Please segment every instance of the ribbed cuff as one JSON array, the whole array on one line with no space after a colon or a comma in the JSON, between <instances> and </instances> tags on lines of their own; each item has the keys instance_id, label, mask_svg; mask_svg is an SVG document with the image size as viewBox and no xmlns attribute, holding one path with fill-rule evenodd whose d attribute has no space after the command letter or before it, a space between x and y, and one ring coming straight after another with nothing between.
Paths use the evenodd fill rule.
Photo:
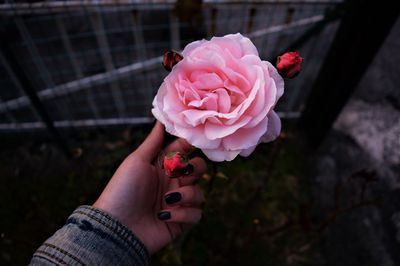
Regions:
<instances>
[{"instance_id":1,"label":"ribbed cuff","mask_svg":"<svg viewBox=\"0 0 400 266\"><path fill-rule=\"evenodd\" d=\"M42 245L35 253L31 265L42 264L47 261L58 264L79 265L133 265L144 266L149 264L150 260L150 256L147 250L141 241L133 234L131 230L103 211L90 206L79 206L71 215L67 220L66 224Z\"/></svg>"},{"instance_id":2,"label":"ribbed cuff","mask_svg":"<svg viewBox=\"0 0 400 266\"><path fill-rule=\"evenodd\" d=\"M123 243L125 248L132 250L135 254L142 258L144 265L149 264L150 256L146 248L142 242L135 236L131 230L114 218L105 212L99 209L86 205L84 205L77 208L72 214L67 221L67 224L70 218L85 219L86 217L90 218L92 223L97 226L106 233L114 236L118 238L121 243Z\"/></svg>"}]
</instances>

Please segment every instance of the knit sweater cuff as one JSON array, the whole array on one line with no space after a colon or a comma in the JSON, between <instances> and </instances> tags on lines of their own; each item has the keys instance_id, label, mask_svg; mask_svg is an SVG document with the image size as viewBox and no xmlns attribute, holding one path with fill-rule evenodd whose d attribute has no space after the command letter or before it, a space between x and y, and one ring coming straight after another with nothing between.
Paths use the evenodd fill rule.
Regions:
<instances>
[{"instance_id":1,"label":"knit sweater cuff","mask_svg":"<svg viewBox=\"0 0 400 266\"><path fill-rule=\"evenodd\" d=\"M105 212L90 206L80 206L71 214L63 228L59 230L40 247L35 253L30 265L52 263L74 265L131 265L144 266L149 264L150 256L142 242L125 226Z\"/></svg>"}]
</instances>

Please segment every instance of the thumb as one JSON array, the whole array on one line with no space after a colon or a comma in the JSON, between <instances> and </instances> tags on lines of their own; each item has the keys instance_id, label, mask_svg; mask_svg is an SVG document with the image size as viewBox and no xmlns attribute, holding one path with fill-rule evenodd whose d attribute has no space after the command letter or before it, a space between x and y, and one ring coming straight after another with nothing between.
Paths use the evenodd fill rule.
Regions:
<instances>
[{"instance_id":1,"label":"thumb","mask_svg":"<svg viewBox=\"0 0 400 266\"><path fill-rule=\"evenodd\" d=\"M158 120L150 133L144 141L137 149L135 153L144 159L144 160L151 161L155 158L161 149L163 143L164 135L164 127Z\"/></svg>"}]
</instances>

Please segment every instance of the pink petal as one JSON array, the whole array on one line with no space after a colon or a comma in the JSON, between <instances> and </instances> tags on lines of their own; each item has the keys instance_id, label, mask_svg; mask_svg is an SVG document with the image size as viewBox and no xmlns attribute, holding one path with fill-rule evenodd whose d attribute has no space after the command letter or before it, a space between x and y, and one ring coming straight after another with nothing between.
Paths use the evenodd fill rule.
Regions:
<instances>
[{"instance_id":1,"label":"pink petal","mask_svg":"<svg viewBox=\"0 0 400 266\"><path fill-rule=\"evenodd\" d=\"M239 69L241 69L240 71L252 85L258 77L256 73L253 69L254 66L256 66L264 68L264 67L260 58L254 55L245 55L240 61ZM248 66L246 67L242 67L243 65Z\"/></svg>"},{"instance_id":2,"label":"pink petal","mask_svg":"<svg viewBox=\"0 0 400 266\"><path fill-rule=\"evenodd\" d=\"M223 124L220 120L219 118L215 117L208 117L207 120L207 122L212 123L219 125L223 125Z\"/></svg>"},{"instance_id":3,"label":"pink petal","mask_svg":"<svg viewBox=\"0 0 400 266\"><path fill-rule=\"evenodd\" d=\"M241 156L246 157L250 155L252 153L253 153L257 146L257 145L250 147L241 151L240 154Z\"/></svg>"},{"instance_id":4,"label":"pink petal","mask_svg":"<svg viewBox=\"0 0 400 266\"><path fill-rule=\"evenodd\" d=\"M164 81L160 87L157 94L154 99L152 104L153 106L152 112L156 119L166 126L171 124L165 115L164 111L163 110L164 108L163 103L163 99L165 96L167 92L166 85Z\"/></svg>"},{"instance_id":5,"label":"pink petal","mask_svg":"<svg viewBox=\"0 0 400 266\"><path fill-rule=\"evenodd\" d=\"M153 106L154 106L151 111L154 117L164 125L168 124L167 123L167 122L166 118L162 115L164 114L159 110L157 105L154 105L154 100L153 102Z\"/></svg>"},{"instance_id":6,"label":"pink petal","mask_svg":"<svg viewBox=\"0 0 400 266\"><path fill-rule=\"evenodd\" d=\"M222 52L223 51L228 50L233 56L237 58L241 58L243 55L243 51L241 46L239 42L235 41L234 40L230 38L226 38L226 36L222 37L215 37L211 38L211 42L214 44L219 46Z\"/></svg>"},{"instance_id":7,"label":"pink petal","mask_svg":"<svg viewBox=\"0 0 400 266\"><path fill-rule=\"evenodd\" d=\"M175 126L175 130L176 134L174 134L174 135L185 139L194 146L201 149L215 149L219 147L221 142L222 141L218 139L212 140L208 139L204 134L204 127L201 126L197 127L190 127L192 126L185 127L179 126Z\"/></svg>"},{"instance_id":8,"label":"pink petal","mask_svg":"<svg viewBox=\"0 0 400 266\"><path fill-rule=\"evenodd\" d=\"M167 91L164 96L162 100L163 104L163 108L162 110L167 113L175 113L180 112L186 109L185 105L183 103L183 97L181 100L177 92L167 85L165 87Z\"/></svg>"},{"instance_id":9,"label":"pink petal","mask_svg":"<svg viewBox=\"0 0 400 266\"><path fill-rule=\"evenodd\" d=\"M217 52L210 50L202 50L202 48L198 49L202 51L195 52L200 54L198 57L191 57L185 58L176 65L174 67L168 76L178 73L187 77L190 77L190 74L195 71L202 71L212 73L219 69L225 69L225 61L221 54Z\"/></svg>"},{"instance_id":10,"label":"pink petal","mask_svg":"<svg viewBox=\"0 0 400 266\"><path fill-rule=\"evenodd\" d=\"M254 45L249 38L245 37L239 33L235 33L237 34L231 34L223 36L226 38L229 38L239 43L242 49L243 53L243 55L250 54L256 55L257 56L259 55L257 49Z\"/></svg>"},{"instance_id":11,"label":"pink petal","mask_svg":"<svg viewBox=\"0 0 400 266\"><path fill-rule=\"evenodd\" d=\"M195 127L201 124L204 124L207 118L209 117L216 116L214 115L218 113L216 111L204 110L188 109L190 110L184 110L181 114L185 117L185 121L190 125L194 127Z\"/></svg>"},{"instance_id":12,"label":"pink petal","mask_svg":"<svg viewBox=\"0 0 400 266\"><path fill-rule=\"evenodd\" d=\"M196 81L193 84L197 89L202 90L213 90L219 88L220 88L223 86L223 82L220 77L216 74L214 73L205 73L207 74L200 75L198 76Z\"/></svg>"},{"instance_id":13,"label":"pink petal","mask_svg":"<svg viewBox=\"0 0 400 266\"><path fill-rule=\"evenodd\" d=\"M232 125L227 126L223 126L217 125L213 123L206 123L204 126L204 132L207 138L211 140L223 138L234 133L234 132L248 123L251 119L251 117L247 116L242 116L240 120L236 123Z\"/></svg>"},{"instance_id":14,"label":"pink petal","mask_svg":"<svg viewBox=\"0 0 400 266\"><path fill-rule=\"evenodd\" d=\"M249 108L249 112L254 115L254 119L245 127L252 127L256 125L267 116L267 115L274 107L276 103L276 95L277 91L276 87L275 82L271 77L270 79L267 71L265 77L268 78L265 84L264 89L260 90L259 93Z\"/></svg>"},{"instance_id":15,"label":"pink petal","mask_svg":"<svg viewBox=\"0 0 400 266\"><path fill-rule=\"evenodd\" d=\"M189 103L188 106L192 106L197 108L200 109L205 110L218 111L217 95L210 93L206 97L199 101L200 100L196 100Z\"/></svg>"},{"instance_id":16,"label":"pink petal","mask_svg":"<svg viewBox=\"0 0 400 266\"><path fill-rule=\"evenodd\" d=\"M230 92L236 93L242 96L244 96L245 95L243 91L239 89L236 85L229 80L225 80L224 82L224 86L226 89L232 91Z\"/></svg>"},{"instance_id":17,"label":"pink petal","mask_svg":"<svg viewBox=\"0 0 400 266\"><path fill-rule=\"evenodd\" d=\"M207 42L207 41L203 39L204 40L195 41L190 43L186 46L182 52L182 54L184 57L184 58L191 54L195 49L199 47L203 44Z\"/></svg>"},{"instance_id":18,"label":"pink petal","mask_svg":"<svg viewBox=\"0 0 400 266\"><path fill-rule=\"evenodd\" d=\"M261 138L261 142L265 142L263 143L269 142L274 140L279 136L281 129L281 122L279 116L273 111L271 111L268 116L268 128L266 134Z\"/></svg>"},{"instance_id":19,"label":"pink petal","mask_svg":"<svg viewBox=\"0 0 400 266\"><path fill-rule=\"evenodd\" d=\"M202 151L210 160L218 162L227 161L231 161L236 158L237 155L241 152L240 150L234 151L229 151L222 149L202 149Z\"/></svg>"},{"instance_id":20,"label":"pink petal","mask_svg":"<svg viewBox=\"0 0 400 266\"><path fill-rule=\"evenodd\" d=\"M268 126L268 118L263 119L258 125L252 128L240 128L234 133L230 135L225 137L222 142L224 147L227 149L237 150L242 149L246 149L249 147L256 146L260 142L260 138L266 133Z\"/></svg>"},{"instance_id":21,"label":"pink petal","mask_svg":"<svg viewBox=\"0 0 400 266\"><path fill-rule=\"evenodd\" d=\"M228 67L227 66L224 70L224 73L230 81L238 87L241 91L246 92L250 90L251 88L251 84L245 76L244 76L239 72L235 71Z\"/></svg>"},{"instance_id":22,"label":"pink petal","mask_svg":"<svg viewBox=\"0 0 400 266\"><path fill-rule=\"evenodd\" d=\"M262 69L259 67L255 67L257 74L260 78L256 80L248 96L240 105L235 108L233 112L237 112L238 113L236 117L241 117L247 110L254 100L257 94L260 89L263 89L262 73ZM225 124L227 125L231 125L237 121L234 119L228 119Z\"/></svg>"},{"instance_id":23,"label":"pink petal","mask_svg":"<svg viewBox=\"0 0 400 266\"><path fill-rule=\"evenodd\" d=\"M268 67L268 71L271 78L274 80L277 91L276 100L275 102L279 100L279 98L283 95L284 91L284 81L282 77L279 74L277 70L271 63L267 61L263 61Z\"/></svg>"},{"instance_id":24,"label":"pink petal","mask_svg":"<svg viewBox=\"0 0 400 266\"><path fill-rule=\"evenodd\" d=\"M219 89L215 90L215 92L217 94L218 106L218 112L223 113L227 113L230 111L231 107L231 102L230 97L228 93L225 89Z\"/></svg>"},{"instance_id":25,"label":"pink petal","mask_svg":"<svg viewBox=\"0 0 400 266\"><path fill-rule=\"evenodd\" d=\"M202 75L209 73L209 72L202 70L195 70L193 71L189 74L190 82L194 82Z\"/></svg>"},{"instance_id":26,"label":"pink petal","mask_svg":"<svg viewBox=\"0 0 400 266\"><path fill-rule=\"evenodd\" d=\"M200 97L195 90L189 88L184 91L183 102L184 103L186 104L191 103L191 102L200 100Z\"/></svg>"}]
</instances>

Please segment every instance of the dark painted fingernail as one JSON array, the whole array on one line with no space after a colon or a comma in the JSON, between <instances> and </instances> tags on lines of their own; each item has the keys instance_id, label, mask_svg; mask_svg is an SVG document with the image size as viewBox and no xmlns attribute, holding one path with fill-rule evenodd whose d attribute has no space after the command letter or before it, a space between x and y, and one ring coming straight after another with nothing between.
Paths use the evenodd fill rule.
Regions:
<instances>
[{"instance_id":1,"label":"dark painted fingernail","mask_svg":"<svg viewBox=\"0 0 400 266\"><path fill-rule=\"evenodd\" d=\"M193 173L194 171L194 166L192 164L188 164L184 173L184 175L189 175Z\"/></svg>"},{"instance_id":2,"label":"dark painted fingernail","mask_svg":"<svg viewBox=\"0 0 400 266\"><path fill-rule=\"evenodd\" d=\"M165 197L165 202L168 204L173 204L179 202L182 198L182 197L181 193L177 192L172 192L174 193L167 194Z\"/></svg>"},{"instance_id":3,"label":"dark painted fingernail","mask_svg":"<svg viewBox=\"0 0 400 266\"><path fill-rule=\"evenodd\" d=\"M161 220L167 220L171 218L171 213L166 211L163 211L158 213L158 218Z\"/></svg>"}]
</instances>

